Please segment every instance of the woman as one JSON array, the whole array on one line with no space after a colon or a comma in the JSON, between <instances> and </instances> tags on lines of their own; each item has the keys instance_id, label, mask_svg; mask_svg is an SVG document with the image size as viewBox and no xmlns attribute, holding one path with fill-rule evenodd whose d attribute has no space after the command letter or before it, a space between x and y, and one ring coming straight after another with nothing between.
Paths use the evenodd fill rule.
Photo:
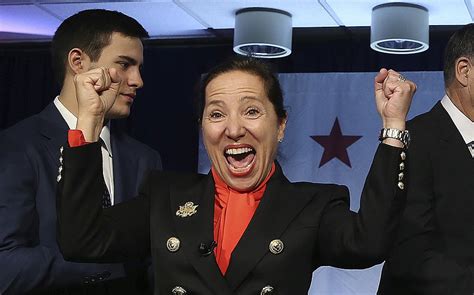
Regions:
<instances>
[{"instance_id":1,"label":"woman","mask_svg":"<svg viewBox=\"0 0 474 295\"><path fill-rule=\"evenodd\" d=\"M404 189L399 187L400 164L405 158L400 139L387 138L379 147L364 188L359 214L350 211L348 190L345 186L289 182L275 160L278 144L283 138L287 119L279 82L264 63L252 59L234 59L213 69L203 80L200 119L204 141L213 168L208 175L151 172L141 188L140 198L105 209L100 208L103 186L100 146L97 142L105 113L112 104L120 82L114 70L103 69L101 74L87 74L75 77L80 108L77 131L70 131L69 144L76 147L64 148L58 203L59 243L66 259L78 261L123 261L131 257L152 255L156 293L165 294L306 294L309 288L313 270L322 265L350 268L364 268L382 262L389 249L404 199ZM406 115L416 86L395 72L382 69L375 80L377 107L386 128L404 130Z\"/></svg>"}]
</instances>

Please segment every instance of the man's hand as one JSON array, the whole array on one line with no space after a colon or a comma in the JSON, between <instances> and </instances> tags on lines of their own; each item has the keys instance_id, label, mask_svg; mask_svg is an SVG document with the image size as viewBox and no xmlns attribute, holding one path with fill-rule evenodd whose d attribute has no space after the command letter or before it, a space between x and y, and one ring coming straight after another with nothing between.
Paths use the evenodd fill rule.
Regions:
<instances>
[{"instance_id":1,"label":"man's hand","mask_svg":"<svg viewBox=\"0 0 474 295\"><path fill-rule=\"evenodd\" d=\"M84 73L78 74L74 77L74 83L76 91L76 96L78 103L78 120L76 128L82 131L87 142L94 142L98 140L105 118L106 113L110 110L119 92L121 80L116 70L117 69L101 67L102 68L96 68Z\"/></svg>"},{"instance_id":2,"label":"man's hand","mask_svg":"<svg viewBox=\"0 0 474 295\"><path fill-rule=\"evenodd\" d=\"M383 127L388 128L393 128L401 130L405 130L405 123L412 99L417 87L412 81L407 80L397 72L393 70L387 70L383 67L375 78L375 96L377 109L383 121Z\"/></svg>"}]
</instances>

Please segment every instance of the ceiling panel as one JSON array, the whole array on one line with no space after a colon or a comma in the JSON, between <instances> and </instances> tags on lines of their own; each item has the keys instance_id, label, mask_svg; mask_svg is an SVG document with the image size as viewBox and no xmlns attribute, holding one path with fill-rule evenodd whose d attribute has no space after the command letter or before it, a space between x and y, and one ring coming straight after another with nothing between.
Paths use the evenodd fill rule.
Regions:
<instances>
[{"instance_id":1,"label":"ceiling panel","mask_svg":"<svg viewBox=\"0 0 474 295\"><path fill-rule=\"evenodd\" d=\"M0 0L0 4L7 4L11 5L20 4L26 3L24 4L32 4L36 1L32 0Z\"/></svg>"},{"instance_id":2,"label":"ceiling panel","mask_svg":"<svg viewBox=\"0 0 474 295\"><path fill-rule=\"evenodd\" d=\"M234 27L235 13L238 9L249 7L268 7L280 9L290 12L293 16L293 26L297 28L318 27L332 27L340 25L351 26L370 26L372 7L382 3L395 2L394 0L220 0L74 0L0 0L0 32L8 32L0 38L3 42L7 38L22 40L22 36L37 36L43 40L45 36L52 36L60 22L73 14L85 9L96 8L101 8L121 11L137 19L149 32L152 37L159 38L173 38L203 36L212 35L207 28L222 29L230 29ZM459 25L472 22L474 13L473 0L400 0L405 2L423 5L430 11L430 25Z\"/></svg>"},{"instance_id":3,"label":"ceiling panel","mask_svg":"<svg viewBox=\"0 0 474 295\"><path fill-rule=\"evenodd\" d=\"M460 25L472 22L466 2L470 6L470 0L430 0L412 1L408 0L402 2L416 4L426 7L429 11L429 17L430 25ZM399 1L365 0L324 0L329 5L345 26L370 26L371 22L371 12L373 7L377 5L389 2L401 2Z\"/></svg>"},{"instance_id":4,"label":"ceiling panel","mask_svg":"<svg viewBox=\"0 0 474 295\"><path fill-rule=\"evenodd\" d=\"M42 35L50 35L54 34L55 30L61 21L52 15L35 5L29 4L22 5L0 5L0 31L7 32L22 33Z\"/></svg>"},{"instance_id":5,"label":"ceiling panel","mask_svg":"<svg viewBox=\"0 0 474 295\"><path fill-rule=\"evenodd\" d=\"M0 5L5 4L9 5L26 4L24 3L33 4L37 4L54 3L58 4L71 3L96 3L100 2L103 3L107 2L111 3L116 2L133 2L137 3L144 2L159 2L162 0L0 0Z\"/></svg>"},{"instance_id":6,"label":"ceiling panel","mask_svg":"<svg viewBox=\"0 0 474 295\"><path fill-rule=\"evenodd\" d=\"M163 1L143 2L138 3L130 1L117 3L106 2L96 3L77 3L55 4L42 4L42 7L64 19L82 10L89 9L102 9L117 10L137 19L153 37L179 36L203 33L206 27L201 24L175 4L170 0L161 0Z\"/></svg>"},{"instance_id":7,"label":"ceiling panel","mask_svg":"<svg viewBox=\"0 0 474 295\"><path fill-rule=\"evenodd\" d=\"M274 8L284 10L292 14L293 27L328 27L337 26L337 24L320 4L315 0L281 0L277 1L273 0L212 0L208 1L196 0L174 0L179 4L192 13L196 15L212 28L219 29L234 28L235 12L239 9L249 7L263 7Z\"/></svg>"}]
</instances>

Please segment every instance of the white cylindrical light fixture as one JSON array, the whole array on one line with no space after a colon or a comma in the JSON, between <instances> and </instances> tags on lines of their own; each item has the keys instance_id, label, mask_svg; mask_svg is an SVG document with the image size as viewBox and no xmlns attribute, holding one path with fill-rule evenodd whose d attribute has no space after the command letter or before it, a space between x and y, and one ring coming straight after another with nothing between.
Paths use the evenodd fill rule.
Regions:
<instances>
[{"instance_id":1,"label":"white cylindrical light fixture","mask_svg":"<svg viewBox=\"0 0 474 295\"><path fill-rule=\"evenodd\" d=\"M411 54L426 51L429 47L429 14L427 9L423 6L407 3L393 2L375 6L372 10L371 33L371 48L380 52L394 54Z\"/></svg>"},{"instance_id":2,"label":"white cylindrical light fixture","mask_svg":"<svg viewBox=\"0 0 474 295\"><path fill-rule=\"evenodd\" d=\"M287 56L291 54L292 32L292 17L290 13L282 10L270 8L261 8L253 7L238 10L235 17L234 40L233 50L239 54L260 58L277 58Z\"/></svg>"}]
</instances>

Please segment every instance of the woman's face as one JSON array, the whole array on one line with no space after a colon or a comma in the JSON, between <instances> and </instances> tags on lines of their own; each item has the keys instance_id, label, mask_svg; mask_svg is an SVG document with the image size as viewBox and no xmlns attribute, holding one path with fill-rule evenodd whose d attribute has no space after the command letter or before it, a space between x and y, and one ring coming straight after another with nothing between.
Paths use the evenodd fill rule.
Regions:
<instances>
[{"instance_id":1,"label":"woman's face","mask_svg":"<svg viewBox=\"0 0 474 295\"><path fill-rule=\"evenodd\" d=\"M265 92L263 81L257 76L243 71L232 71L220 75L210 81L205 90L205 103L202 124L203 137L207 152L214 168L221 178L232 188L239 191L250 191L257 187L268 175L277 152L278 140L283 138L286 120L280 120L277 116L273 105L270 101Z\"/></svg>"}]
</instances>

